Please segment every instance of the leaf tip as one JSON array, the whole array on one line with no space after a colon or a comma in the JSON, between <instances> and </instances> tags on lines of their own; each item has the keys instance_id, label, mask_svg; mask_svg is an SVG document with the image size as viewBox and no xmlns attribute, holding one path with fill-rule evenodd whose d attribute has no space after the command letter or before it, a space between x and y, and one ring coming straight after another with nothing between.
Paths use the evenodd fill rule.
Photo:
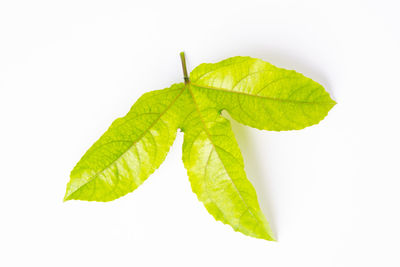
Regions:
<instances>
[{"instance_id":1,"label":"leaf tip","mask_svg":"<svg viewBox=\"0 0 400 267\"><path fill-rule=\"evenodd\" d=\"M269 241L277 242L277 240L274 236L274 234L273 234L271 229L268 223L266 223L264 230L263 235L259 237L259 238Z\"/></svg>"},{"instance_id":2,"label":"leaf tip","mask_svg":"<svg viewBox=\"0 0 400 267\"><path fill-rule=\"evenodd\" d=\"M63 199L64 204L66 201L67 201L71 200L70 196L67 191Z\"/></svg>"},{"instance_id":3,"label":"leaf tip","mask_svg":"<svg viewBox=\"0 0 400 267\"><path fill-rule=\"evenodd\" d=\"M63 202L70 201L68 200L73 200L74 198L72 197L74 192L73 189L71 192L71 183L70 181L67 185L65 194L63 200Z\"/></svg>"},{"instance_id":4,"label":"leaf tip","mask_svg":"<svg viewBox=\"0 0 400 267\"><path fill-rule=\"evenodd\" d=\"M271 234L270 235L269 234L267 238L264 238L265 240L274 242L278 242L276 238Z\"/></svg>"}]
</instances>

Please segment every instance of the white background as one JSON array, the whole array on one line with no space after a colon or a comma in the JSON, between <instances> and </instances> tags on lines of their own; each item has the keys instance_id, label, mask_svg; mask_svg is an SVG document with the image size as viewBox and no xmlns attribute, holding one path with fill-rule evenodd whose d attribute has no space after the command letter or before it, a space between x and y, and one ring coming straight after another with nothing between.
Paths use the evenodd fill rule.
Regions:
<instances>
[{"instance_id":1,"label":"white background","mask_svg":"<svg viewBox=\"0 0 400 267\"><path fill-rule=\"evenodd\" d=\"M159 1L95 1L81 0L59 1L14 1L0 0L0 266L11 266L284 266L400 266L400 183L399 160L400 36L399 1L320 1L279 0L273 1L235 0ZM324 85L338 103L322 123L304 130L280 133L255 130L233 122L233 127L244 157L247 174L257 191L261 205L279 241L271 242L247 237L214 220L192 192L181 159L182 133L178 136L165 162L137 191L110 203L62 202L70 171L83 154L117 117L123 116L143 92L164 88L175 82L183 82L178 52L185 50L190 70L202 62L213 62L239 55L261 58L278 66L299 71Z\"/></svg>"}]
</instances>

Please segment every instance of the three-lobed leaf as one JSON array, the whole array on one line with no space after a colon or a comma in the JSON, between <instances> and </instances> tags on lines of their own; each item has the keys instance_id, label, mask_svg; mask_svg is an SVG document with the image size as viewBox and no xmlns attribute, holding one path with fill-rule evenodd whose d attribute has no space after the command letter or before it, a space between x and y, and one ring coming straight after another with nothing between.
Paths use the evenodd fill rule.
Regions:
<instances>
[{"instance_id":1,"label":"three-lobed leaf","mask_svg":"<svg viewBox=\"0 0 400 267\"><path fill-rule=\"evenodd\" d=\"M190 79L183 84L175 84L169 88L144 94L133 106L125 117L117 119L100 139L89 149L71 172L71 179L67 186L65 200L76 199L94 201L110 201L135 190L164 160L174 140L178 129L184 131L183 160L193 191L204 204L207 210L218 220L247 235L268 240L274 240L272 232L260 208L255 190L247 178L244 169L243 159L228 120L221 116L221 111L225 110L237 121L256 128L276 131L300 129L317 123L323 119L335 103L321 85L297 72L278 68L261 60L248 57L234 57L214 64L201 64L191 72Z\"/></svg>"}]
</instances>

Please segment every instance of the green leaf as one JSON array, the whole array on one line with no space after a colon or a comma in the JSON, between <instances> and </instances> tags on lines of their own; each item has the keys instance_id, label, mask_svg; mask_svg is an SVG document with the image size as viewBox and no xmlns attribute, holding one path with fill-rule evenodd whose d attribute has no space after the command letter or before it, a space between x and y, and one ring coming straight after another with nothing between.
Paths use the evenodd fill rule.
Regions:
<instances>
[{"instance_id":1,"label":"green leaf","mask_svg":"<svg viewBox=\"0 0 400 267\"><path fill-rule=\"evenodd\" d=\"M125 117L116 120L107 131L86 153L71 172L71 179L67 186L65 200L73 199L103 201L109 201L122 196L136 189L163 162L179 128L184 132L183 159L193 191L215 219L231 226L235 230L250 236L274 241L272 232L260 208L255 190L247 178L244 169L243 159L228 120L220 115L222 110L227 110L234 119L244 124L257 128L277 131L300 129L317 123L323 119L335 103L321 85L296 72L278 68L264 61L247 57L234 57L215 64L202 64L192 71L189 79L186 68L183 56L182 63L184 68L185 84L176 84L166 89L147 93L140 98Z\"/></svg>"},{"instance_id":2,"label":"green leaf","mask_svg":"<svg viewBox=\"0 0 400 267\"><path fill-rule=\"evenodd\" d=\"M85 154L72 171L70 175L71 179L67 186L67 190L64 200L74 199L94 201L111 201L135 190L163 162L175 138L179 120L179 110L176 104L184 88L183 84L176 84L170 88L144 94L133 106L127 115L114 121L107 131Z\"/></svg>"},{"instance_id":3,"label":"green leaf","mask_svg":"<svg viewBox=\"0 0 400 267\"><path fill-rule=\"evenodd\" d=\"M336 103L330 97L321 85L297 72L278 68L261 60L248 57L233 57L215 64L201 64L191 72L190 76L193 89L215 101L220 109L227 110L232 117L239 122L260 129L277 131L301 129L317 123L322 120Z\"/></svg>"},{"instance_id":4,"label":"green leaf","mask_svg":"<svg viewBox=\"0 0 400 267\"><path fill-rule=\"evenodd\" d=\"M202 201L209 212L214 218L232 226L234 230L239 231L247 235L268 240L274 240L271 229L261 211L257 199L256 192L246 176L242 156L232 131L228 120L220 116L216 109L211 108L207 105L201 105L208 102L200 98L196 100L193 95L192 102L195 107L189 118L185 128L183 150L183 161L188 173L193 192L197 194L200 201Z\"/></svg>"}]
</instances>

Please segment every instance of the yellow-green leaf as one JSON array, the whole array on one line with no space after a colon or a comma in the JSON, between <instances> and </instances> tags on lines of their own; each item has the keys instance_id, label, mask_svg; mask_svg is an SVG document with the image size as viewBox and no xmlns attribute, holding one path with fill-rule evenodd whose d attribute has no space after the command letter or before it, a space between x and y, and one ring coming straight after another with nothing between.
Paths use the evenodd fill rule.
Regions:
<instances>
[{"instance_id":1,"label":"yellow-green leaf","mask_svg":"<svg viewBox=\"0 0 400 267\"><path fill-rule=\"evenodd\" d=\"M162 163L175 138L177 129L184 131L183 159L193 191L215 219L231 226L235 230L247 235L268 240L274 240L272 232L260 208L255 190L247 178L244 169L243 159L228 120L220 115L222 110L227 110L234 119L242 123L256 128L276 131L300 129L317 123L323 119L335 103L321 85L297 72L278 68L264 61L247 57L235 57L213 64L202 64L193 70L189 79L183 59L185 84L176 84L166 89L147 93L140 98L125 117L117 119L106 132L85 154L72 171L64 200L75 199L93 201L110 201L133 191Z\"/></svg>"},{"instance_id":2,"label":"yellow-green leaf","mask_svg":"<svg viewBox=\"0 0 400 267\"><path fill-rule=\"evenodd\" d=\"M193 89L215 101L220 109L227 110L234 119L244 124L260 129L279 131L301 129L317 123L322 120L336 103L330 97L321 85L295 71L278 68L262 60L248 57L233 57L215 64L201 64L191 72L190 76Z\"/></svg>"},{"instance_id":3,"label":"yellow-green leaf","mask_svg":"<svg viewBox=\"0 0 400 267\"><path fill-rule=\"evenodd\" d=\"M197 195L200 201L202 201L209 212L214 218L232 226L234 230L239 231L247 235L268 240L274 240L271 229L260 209L257 199L256 191L247 178L244 169L243 159L228 120L222 117L215 109L203 104L208 102L199 98L196 100L193 94L193 111L184 126L185 130L184 136L183 153L183 161L187 170L192 189Z\"/></svg>"},{"instance_id":4,"label":"yellow-green leaf","mask_svg":"<svg viewBox=\"0 0 400 267\"><path fill-rule=\"evenodd\" d=\"M177 84L170 88L144 94L133 106L127 115L114 121L107 131L85 154L72 171L70 175L71 179L68 185L64 200L76 199L94 201L109 201L120 197L136 189L164 160L175 138L179 120L179 109L176 104L184 89L183 84Z\"/></svg>"}]
</instances>

